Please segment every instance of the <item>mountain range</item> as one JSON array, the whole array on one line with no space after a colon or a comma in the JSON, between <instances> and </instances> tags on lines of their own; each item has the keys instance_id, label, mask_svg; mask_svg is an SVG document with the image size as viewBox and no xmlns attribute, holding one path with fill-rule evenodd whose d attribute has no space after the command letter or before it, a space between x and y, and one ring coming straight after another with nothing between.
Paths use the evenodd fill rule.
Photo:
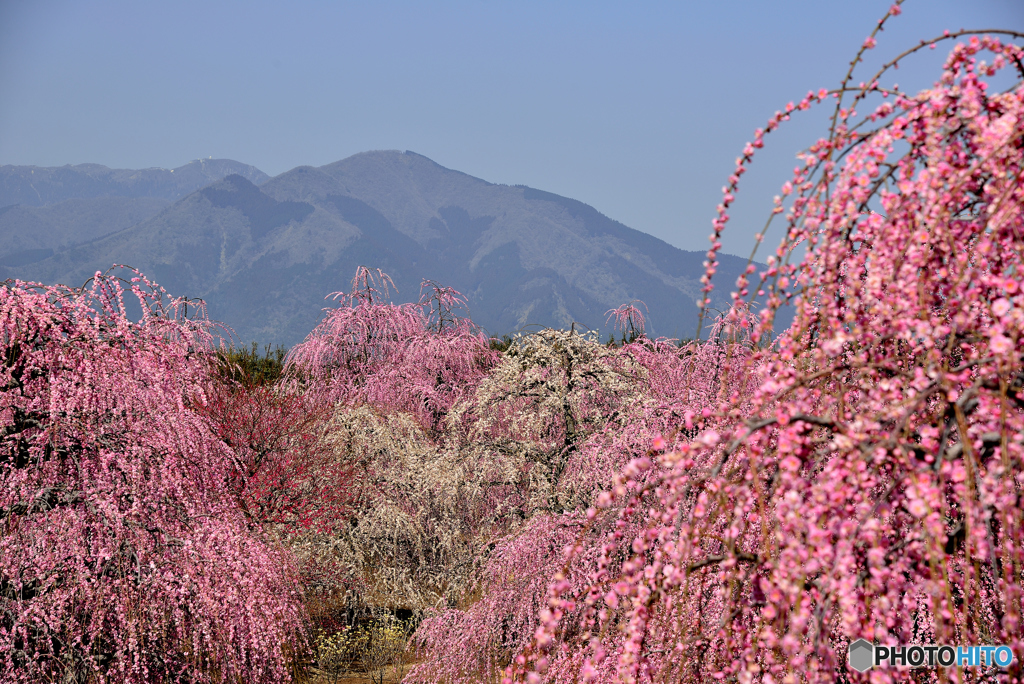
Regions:
<instances>
[{"instance_id":1,"label":"mountain range","mask_svg":"<svg viewBox=\"0 0 1024 684\"><path fill-rule=\"evenodd\" d=\"M413 152L373 151L319 167L301 166L271 178L254 167L229 160L200 160L175 169L115 170L93 164L55 168L0 166L0 277L77 285L114 263L134 265L172 293L205 299L210 316L229 325L241 342L294 344L302 340L321 318L327 294L347 289L358 265L381 269L391 276L398 291L394 301L416 301L423 278L456 288L467 297L472 319L493 334L509 333L529 325L567 327L572 323L604 331L607 310L638 299L647 304L649 334L689 337L696 329L704 253L684 251L608 218L589 205L534 188L494 184L447 168ZM712 306L727 307L729 290L747 260L721 254Z\"/></svg>"}]
</instances>

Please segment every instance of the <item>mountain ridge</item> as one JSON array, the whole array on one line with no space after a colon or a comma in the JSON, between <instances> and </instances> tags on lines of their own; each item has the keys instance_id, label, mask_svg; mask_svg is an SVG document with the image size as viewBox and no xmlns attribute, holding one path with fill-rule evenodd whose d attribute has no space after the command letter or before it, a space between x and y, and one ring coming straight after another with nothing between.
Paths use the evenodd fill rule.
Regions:
<instances>
[{"instance_id":1,"label":"mountain ridge","mask_svg":"<svg viewBox=\"0 0 1024 684\"><path fill-rule=\"evenodd\" d=\"M259 185L269 180L269 176L253 166L226 159L197 159L174 169L153 167L145 169L114 169L98 164L84 164L49 167L6 165L0 166L0 207L16 204L31 206L42 206L70 199L84 199L98 197L154 197L175 201L196 190L231 174L238 174Z\"/></svg>"},{"instance_id":2,"label":"mountain ridge","mask_svg":"<svg viewBox=\"0 0 1024 684\"><path fill-rule=\"evenodd\" d=\"M704 253L684 251L615 221L582 202L524 186L499 185L447 168L414 152L370 151L320 167L300 166L257 184L239 174L229 174L182 197L135 225L73 245L62 245L35 263L0 263L0 277L78 283L115 262L139 268L171 292L206 299L211 317L228 323L242 341L294 343L301 341L321 317L325 294L346 289L357 266L364 265L389 272L399 290L395 301L416 301L423 278L454 287L467 296L474 320L495 335L533 324L566 327L574 323L605 332L606 310L634 300L643 300L650 310L650 334L691 337L696 327ZM717 280L731 284L746 265L746 259L721 254ZM728 305L728 294L718 289L712 298L714 306Z\"/></svg>"}]
</instances>

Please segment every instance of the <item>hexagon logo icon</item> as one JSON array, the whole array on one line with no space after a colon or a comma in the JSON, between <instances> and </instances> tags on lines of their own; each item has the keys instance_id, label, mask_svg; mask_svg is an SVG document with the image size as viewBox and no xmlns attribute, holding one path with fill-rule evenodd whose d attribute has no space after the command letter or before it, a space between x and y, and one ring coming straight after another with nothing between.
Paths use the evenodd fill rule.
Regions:
<instances>
[{"instance_id":1,"label":"hexagon logo icon","mask_svg":"<svg viewBox=\"0 0 1024 684\"><path fill-rule=\"evenodd\" d=\"M864 673L873 666L873 653L874 649L873 644L863 639L858 639L849 645L848 663L850 667L859 672Z\"/></svg>"}]
</instances>

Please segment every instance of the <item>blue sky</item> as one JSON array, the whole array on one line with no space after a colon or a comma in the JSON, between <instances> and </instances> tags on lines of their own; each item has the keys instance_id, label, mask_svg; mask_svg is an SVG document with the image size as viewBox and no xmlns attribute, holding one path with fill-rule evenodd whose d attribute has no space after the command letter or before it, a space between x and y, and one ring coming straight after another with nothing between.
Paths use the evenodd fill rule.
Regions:
<instances>
[{"instance_id":1,"label":"blue sky","mask_svg":"<svg viewBox=\"0 0 1024 684\"><path fill-rule=\"evenodd\" d=\"M853 54L890 2L817 0L677 2L498 2L256 2L0 0L0 164L60 165L93 162L115 167L176 167L198 157L230 158L252 164L273 175L303 164L322 165L368 149L414 150L446 166L495 182L528 185L588 202L609 216L686 249L704 250L719 191L745 141L773 112L812 89L837 86ZM890 56L920 39L962 27L1024 29L1024 0L910 0L882 37L873 57ZM744 255L797 151L822 132L822 115L812 113L795 120L771 142L745 181L723 251ZM940 55L933 53L897 71L899 85L915 89L932 83Z\"/></svg>"}]
</instances>

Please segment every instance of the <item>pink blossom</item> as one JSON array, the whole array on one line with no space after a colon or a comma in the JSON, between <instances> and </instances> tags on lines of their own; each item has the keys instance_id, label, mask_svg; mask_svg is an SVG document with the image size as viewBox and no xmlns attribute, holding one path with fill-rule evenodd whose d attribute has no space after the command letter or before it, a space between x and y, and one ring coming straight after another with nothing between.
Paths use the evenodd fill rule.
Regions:
<instances>
[{"instance_id":1,"label":"pink blossom","mask_svg":"<svg viewBox=\"0 0 1024 684\"><path fill-rule=\"evenodd\" d=\"M1014 348L1014 344L1012 340L1004 335L999 334L992 337L989 346L993 354L998 355L1002 355L1010 353Z\"/></svg>"},{"instance_id":2,"label":"pink blossom","mask_svg":"<svg viewBox=\"0 0 1024 684\"><path fill-rule=\"evenodd\" d=\"M1012 307L1010 301L1004 297L1001 297L992 303L992 311L995 316L1000 318L1006 315Z\"/></svg>"}]
</instances>

